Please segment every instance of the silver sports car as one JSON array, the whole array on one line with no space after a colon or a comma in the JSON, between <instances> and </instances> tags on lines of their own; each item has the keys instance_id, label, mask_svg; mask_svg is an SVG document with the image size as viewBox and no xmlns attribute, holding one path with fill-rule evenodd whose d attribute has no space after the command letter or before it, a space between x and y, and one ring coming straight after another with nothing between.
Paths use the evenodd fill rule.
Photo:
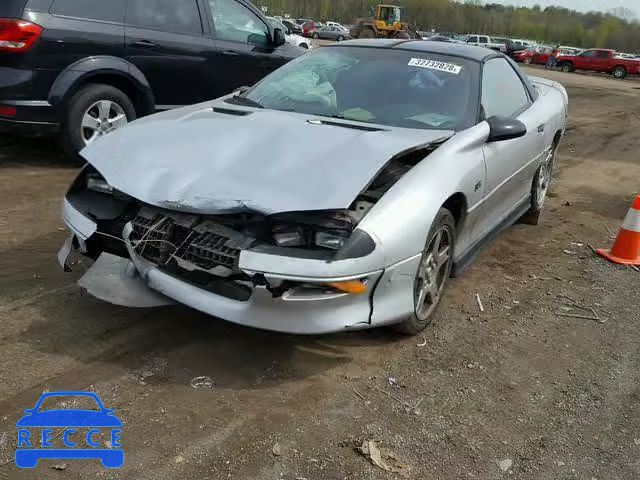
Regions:
<instances>
[{"instance_id":1,"label":"silver sports car","mask_svg":"<svg viewBox=\"0 0 640 480\"><path fill-rule=\"evenodd\" d=\"M565 130L568 100L566 90L558 83L526 76L510 59L495 51L473 46L406 40L359 40L318 49L282 67L251 88L246 88L220 99L144 118L91 144L81 153L88 162L68 191L63 204L64 219L72 234L57 257L65 269L71 264L70 255L82 254L96 260L78 283L94 296L114 304L143 307L180 303L232 322L275 331L314 334L391 325L413 335L427 326L440 302L449 277L460 272L489 240L519 218L537 224L554 167L554 155Z\"/></svg>"}]
</instances>

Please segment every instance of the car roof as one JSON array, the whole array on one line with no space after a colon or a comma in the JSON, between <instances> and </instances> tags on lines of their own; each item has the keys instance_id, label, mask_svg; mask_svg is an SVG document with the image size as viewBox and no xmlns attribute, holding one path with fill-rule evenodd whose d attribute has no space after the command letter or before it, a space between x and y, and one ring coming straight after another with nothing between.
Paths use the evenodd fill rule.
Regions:
<instances>
[{"instance_id":1,"label":"car roof","mask_svg":"<svg viewBox=\"0 0 640 480\"><path fill-rule=\"evenodd\" d=\"M351 46L385 49L393 49L414 51L420 53L430 53L464 58L473 60L478 62L482 62L490 58L498 57L502 54L490 49L471 45L445 42L429 42L421 40L408 40L386 39L372 40L366 39L361 40L352 40L325 47L323 48L339 48Z\"/></svg>"}]
</instances>

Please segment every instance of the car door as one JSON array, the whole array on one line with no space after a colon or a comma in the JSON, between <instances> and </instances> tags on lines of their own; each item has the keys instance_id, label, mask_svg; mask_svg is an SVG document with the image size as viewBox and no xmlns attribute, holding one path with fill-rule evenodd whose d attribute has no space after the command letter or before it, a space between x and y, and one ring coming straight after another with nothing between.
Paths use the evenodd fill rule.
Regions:
<instances>
[{"instance_id":1,"label":"car door","mask_svg":"<svg viewBox=\"0 0 640 480\"><path fill-rule=\"evenodd\" d=\"M478 37L474 35L475 36L471 36L467 39L466 43L474 45L477 45L478 43Z\"/></svg>"},{"instance_id":2,"label":"car door","mask_svg":"<svg viewBox=\"0 0 640 480\"><path fill-rule=\"evenodd\" d=\"M126 59L140 69L150 83L158 109L164 109L203 101L206 97L207 81L206 61L208 53L215 48L212 39L204 34L202 17L197 0L128 0L125 18Z\"/></svg>"},{"instance_id":3,"label":"car door","mask_svg":"<svg viewBox=\"0 0 640 480\"><path fill-rule=\"evenodd\" d=\"M526 136L517 139L487 143L483 147L486 165L486 183L484 187L485 195L480 207L482 211L478 216L478 222L474 228L476 235L482 237L495 228L516 209L526 202L531 192L533 177L541 161L544 148L544 115L539 104L534 103L528 90L510 62L503 58L495 58L486 62L483 69L481 102L484 118L495 116L515 118L524 123L527 128Z\"/></svg>"},{"instance_id":4,"label":"car door","mask_svg":"<svg viewBox=\"0 0 640 480\"><path fill-rule=\"evenodd\" d=\"M596 53L594 50L587 50L578 55L574 59L574 64L575 68L585 70L592 70L594 66L594 60Z\"/></svg>"},{"instance_id":5,"label":"car door","mask_svg":"<svg viewBox=\"0 0 640 480\"><path fill-rule=\"evenodd\" d=\"M611 69L611 60L612 56L611 52L604 50L596 51L596 54L593 60L593 71L606 72Z\"/></svg>"},{"instance_id":6,"label":"car door","mask_svg":"<svg viewBox=\"0 0 640 480\"><path fill-rule=\"evenodd\" d=\"M286 62L273 45L269 28L261 16L247 5L236 0L205 0L206 12L210 22L216 50L215 66L217 74L215 80L217 97L231 92L241 86L251 86L268 74Z\"/></svg>"}]
</instances>

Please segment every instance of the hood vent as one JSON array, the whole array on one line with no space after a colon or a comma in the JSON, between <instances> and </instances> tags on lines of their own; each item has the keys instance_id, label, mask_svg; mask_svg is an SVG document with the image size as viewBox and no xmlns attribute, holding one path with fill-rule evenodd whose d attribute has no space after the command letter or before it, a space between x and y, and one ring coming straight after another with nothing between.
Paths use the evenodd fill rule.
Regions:
<instances>
[{"instance_id":1,"label":"hood vent","mask_svg":"<svg viewBox=\"0 0 640 480\"><path fill-rule=\"evenodd\" d=\"M215 113L219 113L228 115L239 116L247 116L252 114L253 112L251 111L247 111L232 109L218 107L214 107L213 110Z\"/></svg>"}]
</instances>

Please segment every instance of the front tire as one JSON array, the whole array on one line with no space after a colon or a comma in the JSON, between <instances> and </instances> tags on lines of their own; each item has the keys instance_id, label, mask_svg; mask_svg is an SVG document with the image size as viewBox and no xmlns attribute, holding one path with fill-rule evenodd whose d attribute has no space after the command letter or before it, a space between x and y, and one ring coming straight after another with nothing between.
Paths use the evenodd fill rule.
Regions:
<instances>
[{"instance_id":1,"label":"front tire","mask_svg":"<svg viewBox=\"0 0 640 480\"><path fill-rule=\"evenodd\" d=\"M428 235L414 282L413 292L414 296L414 312L410 317L401 323L393 326L396 331L408 335L415 335L421 332L431 323L433 316L439 305L447 283L451 273L456 236L455 219L449 210L442 208L438 212Z\"/></svg>"},{"instance_id":2,"label":"front tire","mask_svg":"<svg viewBox=\"0 0 640 480\"><path fill-rule=\"evenodd\" d=\"M526 57L528 58L525 58L524 62L525 64L530 65L532 63L532 59L530 57Z\"/></svg>"},{"instance_id":3,"label":"front tire","mask_svg":"<svg viewBox=\"0 0 640 480\"><path fill-rule=\"evenodd\" d=\"M133 103L125 93L114 87L104 84L90 84L81 88L65 102L65 113L62 130L63 145L68 154L77 157L78 152L98 138L125 126L130 122L136 119L136 112Z\"/></svg>"},{"instance_id":4,"label":"front tire","mask_svg":"<svg viewBox=\"0 0 640 480\"><path fill-rule=\"evenodd\" d=\"M573 65L571 63L567 62L561 65L561 71L565 73L570 73L574 71Z\"/></svg>"},{"instance_id":5,"label":"front tire","mask_svg":"<svg viewBox=\"0 0 640 480\"><path fill-rule=\"evenodd\" d=\"M344 37L342 36L338 36L337 41L340 42L344 41Z\"/></svg>"}]
</instances>

